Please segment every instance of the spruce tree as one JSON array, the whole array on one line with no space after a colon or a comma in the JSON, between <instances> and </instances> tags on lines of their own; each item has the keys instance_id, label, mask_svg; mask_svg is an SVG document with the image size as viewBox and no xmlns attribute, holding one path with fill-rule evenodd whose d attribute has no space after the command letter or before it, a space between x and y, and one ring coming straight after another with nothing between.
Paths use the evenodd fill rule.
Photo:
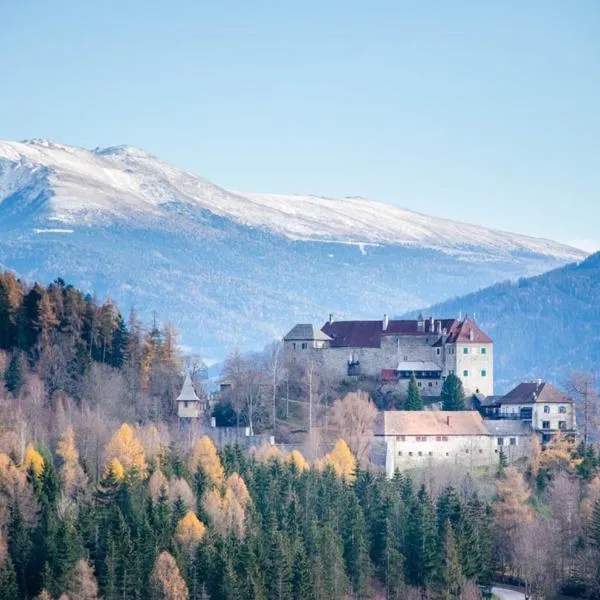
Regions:
<instances>
[{"instance_id":1,"label":"spruce tree","mask_svg":"<svg viewBox=\"0 0 600 600\"><path fill-rule=\"evenodd\" d=\"M408 388L408 393L407 398L404 405L404 410L418 411L423 409L423 403L422 398L418 387L416 378L413 372L409 381Z\"/></svg>"},{"instance_id":2,"label":"spruce tree","mask_svg":"<svg viewBox=\"0 0 600 600\"><path fill-rule=\"evenodd\" d=\"M444 524L443 545L435 583L435 597L441 600L453 600L460 597L461 584L464 578L462 572L459 553L455 537L449 521Z\"/></svg>"},{"instance_id":3,"label":"spruce tree","mask_svg":"<svg viewBox=\"0 0 600 600\"><path fill-rule=\"evenodd\" d=\"M19 394L25 382L25 377L27 369L27 363L23 352L16 350L12 355L7 369L4 375L4 384L7 391L15 395Z\"/></svg>"},{"instance_id":4,"label":"spruce tree","mask_svg":"<svg viewBox=\"0 0 600 600\"><path fill-rule=\"evenodd\" d=\"M462 381L454 373L450 373L445 379L440 396L442 401L442 408L446 411L458 411L465 410L465 396Z\"/></svg>"},{"instance_id":5,"label":"spruce tree","mask_svg":"<svg viewBox=\"0 0 600 600\"><path fill-rule=\"evenodd\" d=\"M14 567L11 558L6 558L3 565L0 568L0 600L16 600L21 597L19 593L19 588L17 584L17 579Z\"/></svg>"}]
</instances>

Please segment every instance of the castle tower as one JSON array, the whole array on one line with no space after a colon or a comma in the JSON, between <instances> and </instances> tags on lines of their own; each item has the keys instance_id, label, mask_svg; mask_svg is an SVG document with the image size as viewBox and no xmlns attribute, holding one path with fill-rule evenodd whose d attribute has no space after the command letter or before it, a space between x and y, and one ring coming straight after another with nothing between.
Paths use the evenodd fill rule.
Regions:
<instances>
[{"instance_id":1,"label":"castle tower","mask_svg":"<svg viewBox=\"0 0 600 600\"><path fill-rule=\"evenodd\" d=\"M177 413L179 418L192 419L197 419L200 417L201 405L201 401L198 397L194 389L189 373L187 373L180 394L176 400L177 404Z\"/></svg>"}]
</instances>

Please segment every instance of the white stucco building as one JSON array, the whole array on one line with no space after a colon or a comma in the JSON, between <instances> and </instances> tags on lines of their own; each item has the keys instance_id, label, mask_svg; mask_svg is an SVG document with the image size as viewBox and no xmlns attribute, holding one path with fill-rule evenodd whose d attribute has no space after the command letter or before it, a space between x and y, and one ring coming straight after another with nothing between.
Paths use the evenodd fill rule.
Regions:
<instances>
[{"instance_id":1,"label":"white stucco building","mask_svg":"<svg viewBox=\"0 0 600 600\"><path fill-rule=\"evenodd\" d=\"M520 384L504 396L498 397L492 397L485 400L481 408L484 415L492 419L513 420L528 424L540 435L543 442L548 441L556 432L572 433L576 431L576 419L574 403L573 399L566 394L549 383L538 380L534 382L525 382Z\"/></svg>"},{"instance_id":2,"label":"white stucco building","mask_svg":"<svg viewBox=\"0 0 600 600\"><path fill-rule=\"evenodd\" d=\"M374 433L375 441L384 441L386 454L385 465L388 477L392 477L396 470L415 469L431 467L438 465L458 465L469 469L482 466L495 467L499 462L499 455L502 450L510 462L529 454L532 431L530 427L517 421L485 421L477 411L383 411L377 416Z\"/></svg>"},{"instance_id":3,"label":"white stucco building","mask_svg":"<svg viewBox=\"0 0 600 600\"><path fill-rule=\"evenodd\" d=\"M287 364L301 366L313 361L333 376L341 378L357 376L378 379L384 383L397 386L405 392L411 375L415 374L422 396L436 396L440 394L444 379L452 372L462 380L466 392L492 395L494 387L493 352L493 342L479 327L473 319L440 319L419 317L415 320L390 320L385 314L383 320L369 321L335 321L332 315L320 329L312 324L297 324L284 338L284 355Z\"/></svg>"}]
</instances>

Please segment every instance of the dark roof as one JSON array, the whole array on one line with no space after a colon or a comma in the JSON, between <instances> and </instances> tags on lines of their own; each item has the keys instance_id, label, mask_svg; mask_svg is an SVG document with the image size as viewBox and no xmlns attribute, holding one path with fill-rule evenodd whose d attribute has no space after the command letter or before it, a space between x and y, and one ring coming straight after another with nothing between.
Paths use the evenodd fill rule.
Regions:
<instances>
[{"instance_id":1,"label":"dark roof","mask_svg":"<svg viewBox=\"0 0 600 600\"><path fill-rule=\"evenodd\" d=\"M423 320L424 326L419 328L419 320L390 320L385 331L383 329L383 321L340 321L326 322L322 328L323 332L333 339L331 347L377 348L381 346L381 338L388 335L397 336L427 336L432 338L432 346L442 345L442 338L439 331L446 330L447 341L451 343L461 342L488 343L492 341L477 325L472 319L467 318L462 321L455 319L434 319L434 324L432 329L431 318Z\"/></svg>"},{"instance_id":2,"label":"dark roof","mask_svg":"<svg viewBox=\"0 0 600 600\"><path fill-rule=\"evenodd\" d=\"M495 420L489 419L484 419L484 424L491 435L503 436L508 435L531 435L532 429L530 425L519 420L499 419Z\"/></svg>"},{"instance_id":3,"label":"dark roof","mask_svg":"<svg viewBox=\"0 0 600 600\"><path fill-rule=\"evenodd\" d=\"M507 404L554 403L573 403L572 398L549 383L541 381L534 382L526 382L518 385L506 395L496 401L497 404Z\"/></svg>"},{"instance_id":4,"label":"dark roof","mask_svg":"<svg viewBox=\"0 0 600 600\"><path fill-rule=\"evenodd\" d=\"M297 324L292 329L284 338L284 341L330 341L329 337L315 326L312 324Z\"/></svg>"}]
</instances>

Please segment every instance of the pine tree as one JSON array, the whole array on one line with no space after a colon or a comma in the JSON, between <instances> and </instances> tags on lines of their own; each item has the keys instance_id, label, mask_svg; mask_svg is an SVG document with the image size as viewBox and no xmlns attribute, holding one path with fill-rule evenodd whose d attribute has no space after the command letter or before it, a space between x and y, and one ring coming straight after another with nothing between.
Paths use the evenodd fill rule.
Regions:
<instances>
[{"instance_id":1,"label":"pine tree","mask_svg":"<svg viewBox=\"0 0 600 600\"><path fill-rule=\"evenodd\" d=\"M446 411L456 411L465 410L465 405L464 401L465 397L462 381L454 373L450 373L445 379L440 396L442 401L442 408Z\"/></svg>"},{"instance_id":2,"label":"pine tree","mask_svg":"<svg viewBox=\"0 0 600 600\"><path fill-rule=\"evenodd\" d=\"M453 600L460 597L461 584L464 578L461 568L459 552L454 534L449 521L446 521L444 527L443 542L443 546L440 563L435 584L436 598L443 600Z\"/></svg>"},{"instance_id":3,"label":"pine tree","mask_svg":"<svg viewBox=\"0 0 600 600\"><path fill-rule=\"evenodd\" d=\"M408 388L408 393L407 398L404 405L404 410L418 411L423 409L423 403L422 398L418 387L416 378L413 372L409 381Z\"/></svg>"},{"instance_id":4,"label":"pine tree","mask_svg":"<svg viewBox=\"0 0 600 600\"><path fill-rule=\"evenodd\" d=\"M25 597L20 595L19 588L15 571L11 558L6 558L3 565L0 568L0 600L16 600L21 597Z\"/></svg>"},{"instance_id":5,"label":"pine tree","mask_svg":"<svg viewBox=\"0 0 600 600\"><path fill-rule=\"evenodd\" d=\"M23 352L19 351L14 351L12 355L7 369L4 375L4 384L7 391L15 395L19 394L25 382L25 377L27 370L27 363Z\"/></svg>"},{"instance_id":6,"label":"pine tree","mask_svg":"<svg viewBox=\"0 0 600 600\"><path fill-rule=\"evenodd\" d=\"M437 554L437 527L435 513L431 500L423 485L410 509L410 517L407 525L406 540L405 565L407 580L410 584L423 588L431 583L435 570Z\"/></svg>"}]
</instances>

